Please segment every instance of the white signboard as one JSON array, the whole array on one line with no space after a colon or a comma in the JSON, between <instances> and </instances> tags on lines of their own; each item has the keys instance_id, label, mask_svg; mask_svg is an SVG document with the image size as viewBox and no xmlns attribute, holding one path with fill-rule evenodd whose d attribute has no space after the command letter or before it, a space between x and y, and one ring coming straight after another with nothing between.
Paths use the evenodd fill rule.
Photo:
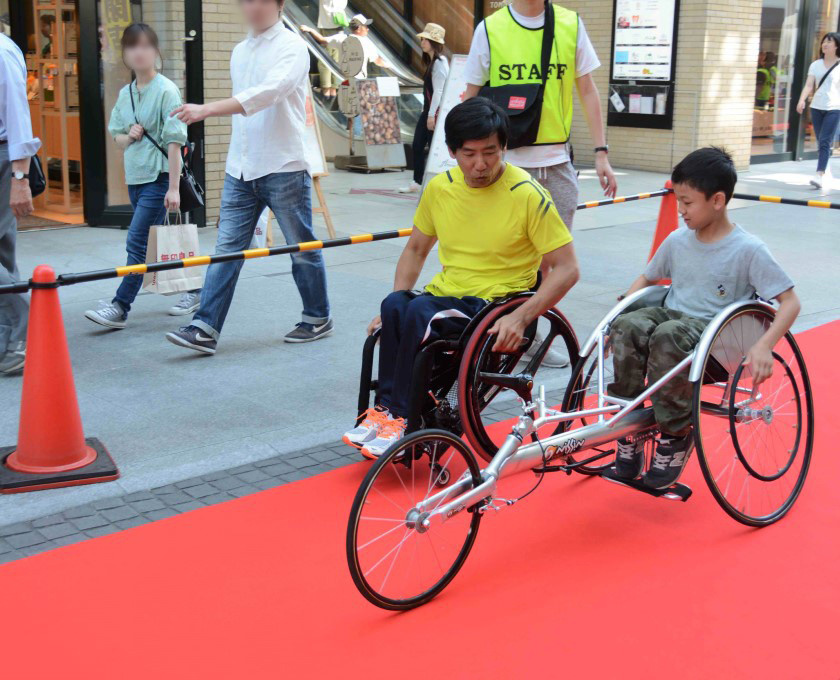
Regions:
<instances>
[{"instance_id":1,"label":"white signboard","mask_svg":"<svg viewBox=\"0 0 840 680\"><path fill-rule=\"evenodd\" d=\"M675 8L676 0L615 0L615 14L612 75L613 80L639 80L670 81L672 77L672 57L673 53Z\"/></svg>"},{"instance_id":2,"label":"white signboard","mask_svg":"<svg viewBox=\"0 0 840 680\"><path fill-rule=\"evenodd\" d=\"M446 116L451 109L463 100L467 84L464 78L464 70L466 63L467 55L452 55L449 73L445 84L429 154L427 158L424 179L424 185L434 176L457 165L456 161L451 157L445 142L444 123Z\"/></svg>"},{"instance_id":3,"label":"white signboard","mask_svg":"<svg viewBox=\"0 0 840 680\"><path fill-rule=\"evenodd\" d=\"M310 174L314 177L327 175L328 172L324 154L322 142L313 100L311 86L307 87L307 93L305 105L306 116L304 134L304 147L306 160L310 170Z\"/></svg>"}]
</instances>

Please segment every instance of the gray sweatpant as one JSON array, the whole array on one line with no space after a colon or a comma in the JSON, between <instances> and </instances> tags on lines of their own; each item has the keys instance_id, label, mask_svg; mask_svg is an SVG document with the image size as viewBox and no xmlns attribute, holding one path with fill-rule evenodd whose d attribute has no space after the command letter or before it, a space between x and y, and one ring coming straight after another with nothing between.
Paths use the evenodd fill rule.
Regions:
<instances>
[{"instance_id":1,"label":"gray sweatpant","mask_svg":"<svg viewBox=\"0 0 840 680\"><path fill-rule=\"evenodd\" d=\"M11 165L8 154L8 146L0 143L0 285L13 283L20 280L15 256L17 224L10 206L11 178ZM26 339L29 306L27 296L22 294L0 294L0 357L4 353L9 345Z\"/></svg>"},{"instance_id":2,"label":"gray sweatpant","mask_svg":"<svg viewBox=\"0 0 840 680\"><path fill-rule=\"evenodd\" d=\"M579 195L577 174L571 162L567 162L556 165L538 168L523 168L549 192L561 217L568 229L572 229Z\"/></svg>"}]
</instances>

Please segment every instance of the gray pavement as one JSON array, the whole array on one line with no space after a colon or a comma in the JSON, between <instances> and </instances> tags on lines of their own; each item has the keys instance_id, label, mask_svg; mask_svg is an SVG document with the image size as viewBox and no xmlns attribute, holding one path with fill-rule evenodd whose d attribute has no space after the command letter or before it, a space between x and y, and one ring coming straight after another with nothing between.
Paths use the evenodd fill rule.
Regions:
<instances>
[{"instance_id":1,"label":"gray pavement","mask_svg":"<svg viewBox=\"0 0 840 680\"><path fill-rule=\"evenodd\" d=\"M85 432L104 441L122 471L122 479L111 483L0 497L0 526L16 525L108 499L144 498L172 485L210 476L231 477L230 469L299 457L301 452L334 451L336 462L353 459L338 453L335 443L354 417L360 354L365 327L391 285L394 267L404 241L397 240L325 250L336 330L334 336L310 345L286 345L280 339L299 319L300 303L285 256L246 262L216 356L206 358L182 351L163 340L163 334L186 321L165 314L173 299L144 294L138 298L125 331L103 331L82 317L84 310L113 295L115 281L96 282L63 288L60 293ZM583 337L644 266L659 204L658 198L579 212L574 229L583 278L560 306ZM840 304L836 297L840 221L836 211L738 201L733 206L735 220L764 239L795 280L804 305L797 330L840 318ZM408 174L356 175L336 173L322 181L339 235L384 230L410 225L415 201L397 194L349 193L353 190L392 189L407 183ZM21 233L19 240L19 261L22 272L30 272L36 264L49 263L60 273L115 266L123 261L125 231L106 229L78 228ZM757 166L743 176L738 190L803 198L818 197L807 185L812 164L785 163ZM0 379L0 446L16 442L21 377ZM662 187L666 176L648 172L620 171L620 194L630 194ZM582 200L595 200L601 195L592 171L581 173ZM200 233L202 252L212 253L216 230L208 228ZM427 280L440 265L431 257L421 280ZM828 200L840 201L840 192L833 192ZM326 238L326 229L318 225L318 236Z\"/></svg>"}]
</instances>

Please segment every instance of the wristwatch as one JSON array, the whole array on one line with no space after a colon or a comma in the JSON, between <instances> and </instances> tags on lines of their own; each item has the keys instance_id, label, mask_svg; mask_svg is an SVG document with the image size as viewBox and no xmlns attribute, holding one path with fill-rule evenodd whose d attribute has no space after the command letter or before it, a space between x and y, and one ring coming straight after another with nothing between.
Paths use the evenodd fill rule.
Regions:
<instances>
[{"instance_id":1,"label":"wristwatch","mask_svg":"<svg viewBox=\"0 0 840 680\"><path fill-rule=\"evenodd\" d=\"M602 151L608 154L609 148L608 144L603 146L599 146L594 148L594 153L599 153L597 152Z\"/></svg>"},{"instance_id":2,"label":"wristwatch","mask_svg":"<svg viewBox=\"0 0 840 680\"><path fill-rule=\"evenodd\" d=\"M21 171L15 171L11 174L13 178L19 180L28 180L29 176L28 174Z\"/></svg>"}]
</instances>

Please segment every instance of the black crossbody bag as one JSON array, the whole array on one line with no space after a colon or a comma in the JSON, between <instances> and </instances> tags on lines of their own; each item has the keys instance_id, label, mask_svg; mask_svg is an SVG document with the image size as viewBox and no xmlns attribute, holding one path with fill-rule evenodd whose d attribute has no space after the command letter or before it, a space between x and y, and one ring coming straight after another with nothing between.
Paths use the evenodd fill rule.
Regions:
<instances>
[{"instance_id":1,"label":"black crossbody bag","mask_svg":"<svg viewBox=\"0 0 840 680\"><path fill-rule=\"evenodd\" d=\"M44 192L46 188L46 179L39 156L36 154L30 158L29 179L29 183L31 194L33 198L38 196Z\"/></svg>"},{"instance_id":2,"label":"black crossbody bag","mask_svg":"<svg viewBox=\"0 0 840 680\"><path fill-rule=\"evenodd\" d=\"M546 0L545 7L541 61L542 83L535 83L494 86L483 86L478 95L488 98L505 110L510 119L510 135L507 148L512 149L533 144L538 137L542 108L555 32L555 20L553 2Z\"/></svg>"},{"instance_id":3,"label":"black crossbody bag","mask_svg":"<svg viewBox=\"0 0 840 680\"><path fill-rule=\"evenodd\" d=\"M182 147L182 169L179 183L180 207L180 212L188 212L204 206L204 191L196 179L189 165L194 145L188 143L187 147ZM168 152L152 138L144 127L144 135L168 160ZM132 90L133 80L129 87L130 98L135 121L138 124Z\"/></svg>"},{"instance_id":4,"label":"black crossbody bag","mask_svg":"<svg viewBox=\"0 0 840 680\"><path fill-rule=\"evenodd\" d=\"M814 92L820 89L831 73L837 66L840 62L840 61L836 61L826 72L821 79Z\"/></svg>"}]
</instances>

